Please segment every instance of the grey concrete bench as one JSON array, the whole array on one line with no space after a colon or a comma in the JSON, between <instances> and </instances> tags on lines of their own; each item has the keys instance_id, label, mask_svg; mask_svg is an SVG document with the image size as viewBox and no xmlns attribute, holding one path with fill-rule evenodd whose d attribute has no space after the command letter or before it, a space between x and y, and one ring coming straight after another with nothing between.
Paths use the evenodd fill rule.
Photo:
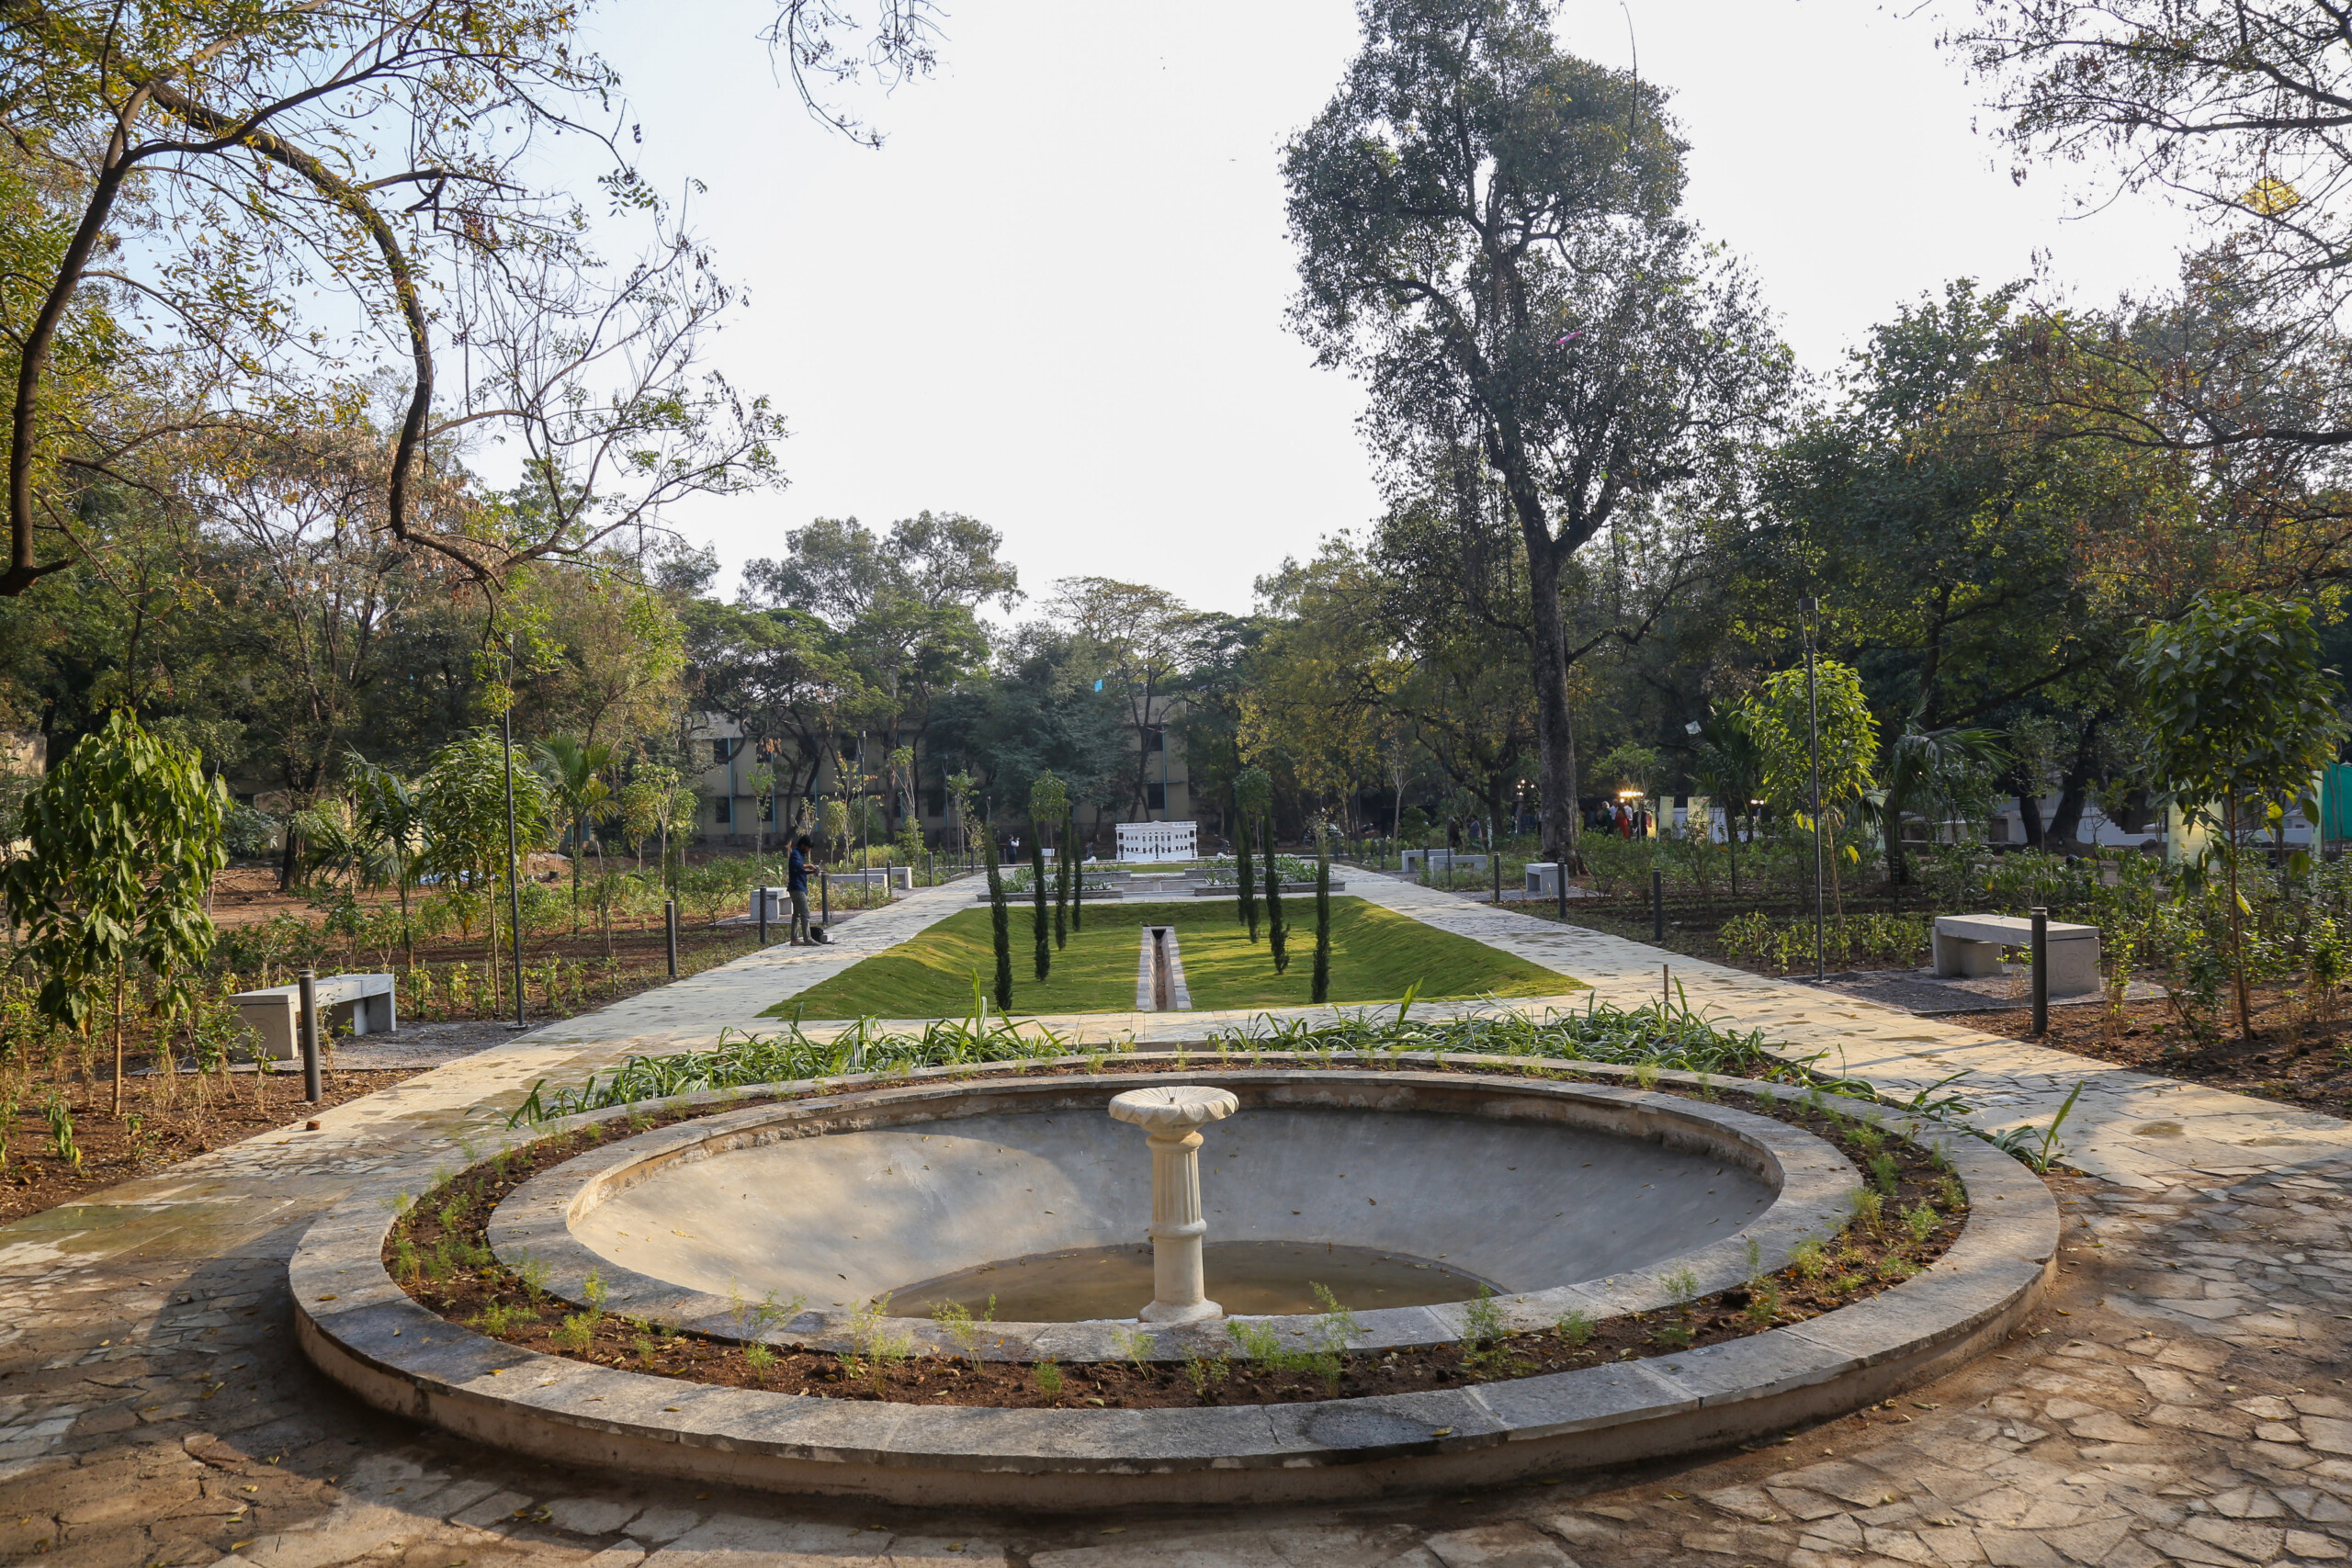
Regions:
<instances>
[{"instance_id":1,"label":"grey concrete bench","mask_svg":"<svg viewBox=\"0 0 2352 1568\"><path fill-rule=\"evenodd\" d=\"M395 980L390 974L345 974L317 976L315 989L322 1043L343 1027L353 1036L397 1030ZM278 1061L300 1058L300 987L298 983L236 994L230 998L243 1019L260 1037L259 1051Z\"/></svg>"},{"instance_id":2,"label":"grey concrete bench","mask_svg":"<svg viewBox=\"0 0 2352 1568\"><path fill-rule=\"evenodd\" d=\"M1440 849L1431 851L1409 850L1402 852L1399 866L1408 874L1418 874L1425 858L1430 871L1446 873L1458 872L1484 873L1487 868L1489 857L1486 854Z\"/></svg>"},{"instance_id":3,"label":"grey concrete bench","mask_svg":"<svg viewBox=\"0 0 2352 1568\"><path fill-rule=\"evenodd\" d=\"M2003 947L2030 948L2031 920L2018 917L1984 916L1939 916L1935 920L1932 942L1935 971L1939 976L1987 976L2000 973ZM2099 931L2097 926L2051 921L2046 926L2049 993L2053 996L2082 995L2098 990L2101 985Z\"/></svg>"}]
</instances>

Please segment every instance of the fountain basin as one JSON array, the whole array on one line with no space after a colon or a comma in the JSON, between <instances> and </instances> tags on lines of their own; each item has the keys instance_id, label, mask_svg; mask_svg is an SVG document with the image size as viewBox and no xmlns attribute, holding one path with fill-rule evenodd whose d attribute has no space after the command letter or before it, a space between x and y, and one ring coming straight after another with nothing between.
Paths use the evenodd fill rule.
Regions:
<instances>
[{"instance_id":1,"label":"fountain basin","mask_svg":"<svg viewBox=\"0 0 2352 1568\"><path fill-rule=\"evenodd\" d=\"M775 1343L849 1348L852 1314L877 1298L1023 1260L1122 1247L1144 1241L1151 1215L1150 1170L1138 1132L1103 1114L1111 1097L1167 1077L1106 1074L888 1089L845 1103L798 1101L722 1114L608 1145L539 1174L503 1201L488 1226L492 1245L510 1269L537 1261L554 1294L578 1303L595 1271L613 1313L739 1336L744 1302L788 1309L763 1336ZM1743 1280L1755 1265L1778 1269L1800 1240L1834 1232L1860 1176L1834 1147L1789 1124L1731 1107L1608 1085L1510 1086L1443 1073L1249 1072L1189 1074L1187 1080L1234 1092L1243 1109L1216 1128L1200 1163L1210 1242L1307 1244L1438 1265L1498 1292L1506 1323L1549 1324L1571 1308L1607 1316L1682 1266L1709 1292ZM1083 1360L1121 1355L1114 1325L1089 1301L1036 1319L1000 1316L989 1352L999 1359ZM1469 1288L1442 1303L1389 1307L1360 1295L1365 1345L1389 1347L1456 1339ZM1226 1338L1214 1319L1199 1330L1161 1333L1159 1356L1173 1360ZM894 1318L891 1327L944 1352L953 1344L927 1317ZM1131 1321L1151 1298L1148 1291L1116 1315ZM1304 1334L1305 1316L1277 1325Z\"/></svg>"},{"instance_id":2,"label":"fountain basin","mask_svg":"<svg viewBox=\"0 0 2352 1568\"><path fill-rule=\"evenodd\" d=\"M1733 1442L1852 1409L1940 1374L2006 1337L2036 1303L2056 1246L2056 1205L2030 1173L1978 1141L1934 1130L1973 1204L1967 1226L1942 1258L1912 1280L1802 1324L1669 1356L1430 1393L1298 1404L1152 1410L996 1410L857 1402L684 1383L538 1354L483 1337L422 1307L385 1274L381 1257L397 1192L417 1190L418 1171L386 1171L311 1225L288 1267L301 1341L322 1370L371 1404L500 1446L552 1459L770 1488L908 1503L1080 1510L1152 1505L1330 1500L1547 1476ZM1615 1127L1636 1141L1717 1153L1745 1144L1759 1181L1780 1170L1773 1202L1735 1235L1631 1273L1502 1297L1505 1317L1548 1322L1573 1301L1600 1315L1664 1306L1660 1265L1690 1269L1706 1292L1744 1277L1746 1241L1755 1239L1766 1262L1823 1215L1804 1206L1853 1180L1835 1151L1786 1124L1728 1108L1603 1084L1528 1081L1498 1062L1496 1074L1276 1072L1206 1076L1243 1096L1245 1111L1322 1109ZM570 1238L564 1213L593 1186L714 1157L740 1142L910 1127L1009 1112L1099 1111L1106 1096L1138 1080L1118 1075L960 1084L944 1069L878 1089L868 1078L791 1105L748 1106L602 1147L519 1188L500 1209L502 1251L522 1235L526 1195L545 1181L552 1215L549 1282L573 1298L598 1257ZM1119 1354L1107 1324L1004 1324L1007 1356ZM1360 1348L1461 1336L1459 1303L1365 1312ZM639 1316L666 1291L667 1319L724 1335L743 1330L741 1304L640 1276ZM768 1328L763 1337L823 1346L844 1325L830 1306ZM1891 1137L1905 1134L1899 1112L1876 1113ZM545 1128L617 1120L614 1111Z\"/></svg>"},{"instance_id":3,"label":"fountain basin","mask_svg":"<svg viewBox=\"0 0 2352 1568\"><path fill-rule=\"evenodd\" d=\"M526 1185L503 1204L492 1240L510 1264L525 1252L548 1261L559 1285L583 1248L630 1313L684 1292L776 1299L838 1312L920 1283L1023 1259L1126 1247L1144 1240L1152 1207L1144 1137L1102 1115L1103 1088L1073 1093L1065 1080L900 1100L899 1124L841 1129L781 1109L729 1127L657 1134L582 1157ZM1744 1141L1729 1126L1652 1111L1655 1137L1627 1128L1620 1104L1487 1096L1477 1113L1411 1106L1456 1099L1441 1085L1376 1097L1399 1106L1317 1104L1328 1086L1319 1073L1306 1084L1250 1085L1250 1110L1218 1125L1200 1161L1208 1242L1324 1244L1441 1265L1510 1294L1625 1274L1734 1235L1772 1206L1782 1184L1775 1144L1799 1166L1792 1204L1815 1221L1860 1179L1842 1157L1763 1117ZM1114 1313L1087 1304L1036 1314L1035 1322L1134 1316L1152 1297L1145 1292ZM1221 1247L1207 1292L1219 1300L1238 1258ZM562 1204L561 1236L545 1224Z\"/></svg>"}]
</instances>

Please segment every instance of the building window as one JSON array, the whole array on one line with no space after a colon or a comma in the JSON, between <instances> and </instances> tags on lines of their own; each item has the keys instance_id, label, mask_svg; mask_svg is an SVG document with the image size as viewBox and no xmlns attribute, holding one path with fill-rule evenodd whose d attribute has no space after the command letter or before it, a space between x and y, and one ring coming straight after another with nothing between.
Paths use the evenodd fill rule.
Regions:
<instances>
[{"instance_id":1,"label":"building window","mask_svg":"<svg viewBox=\"0 0 2352 1568\"><path fill-rule=\"evenodd\" d=\"M713 825L723 827L731 826L732 817L732 800L729 797L716 797L713 801Z\"/></svg>"},{"instance_id":2,"label":"building window","mask_svg":"<svg viewBox=\"0 0 2352 1568\"><path fill-rule=\"evenodd\" d=\"M723 764L730 759L730 739L719 737L712 741L712 760L714 763Z\"/></svg>"},{"instance_id":3,"label":"building window","mask_svg":"<svg viewBox=\"0 0 2352 1568\"><path fill-rule=\"evenodd\" d=\"M1167 785L1161 783L1154 782L1147 784L1147 805L1148 809L1167 811Z\"/></svg>"}]
</instances>

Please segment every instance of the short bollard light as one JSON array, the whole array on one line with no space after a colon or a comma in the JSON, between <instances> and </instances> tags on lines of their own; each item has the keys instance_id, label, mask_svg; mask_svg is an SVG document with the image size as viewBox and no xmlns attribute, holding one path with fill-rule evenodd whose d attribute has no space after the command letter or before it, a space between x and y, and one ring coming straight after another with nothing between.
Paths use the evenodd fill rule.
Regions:
<instances>
[{"instance_id":1,"label":"short bollard light","mask_svg":"<svg viewBox=\"0 0 2352 1568\"><path fill-rule=\"evenodd\" d=\"M1170 1086L1130 1090L1114 1097L1109 1107L1112 1117L1144 1127L1152 1158L1152 1216L1148 1233L1153 1242L1155 1297L1137 1315L1145 1322L1177 1323L1223 1316L1223 1308L1205 1298L1202 1240L1206 1228L1201 1200L1198 1157L1204 1124L1230 1116L1238 1107L1238 1098L1228 1091L1202 1086Z\"/></svg>"}]
</instances>

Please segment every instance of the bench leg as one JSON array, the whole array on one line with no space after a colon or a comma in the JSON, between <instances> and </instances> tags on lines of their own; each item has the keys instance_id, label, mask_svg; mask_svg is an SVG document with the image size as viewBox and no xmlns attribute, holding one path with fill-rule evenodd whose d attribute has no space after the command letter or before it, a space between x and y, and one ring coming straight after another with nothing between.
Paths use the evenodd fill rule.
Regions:
<instances>
[{"instance_id":1,"label":"bench leg","mask_svg":"<svg viewBox=\"0 0 2352 1568\"><path fill-rule=\"evenodd\" d=\"M2052 996L2079 996L2099 991L2102 983L2099 968L2100 946L2097 939L2053 942L2049 945L2049 991Z\"/></svg>"},{"instance_id":2,"label":"bench leg","mask_svg":"<svg viewBox=\"0 0 2352 1568\"><path fill-rule=\"evenodd\" d=\"M241 1018L258 1036L257 1054L277 1061L293 1061L299 1055L297 1033L296 1009L291 1005L269 1002L240 1006Z\"/></svg>"},{"instance_id":3,"label":"bench leg","mask_svg":"<svg viewBox=\"0 0 2352 1568\"><path fill-rule=\"evenodd\" d=\"M1932 939L1937 976L1979 977L2002 974L2000 943L1968 940L1936 932Z\"/></svg>"}]
</instances>

